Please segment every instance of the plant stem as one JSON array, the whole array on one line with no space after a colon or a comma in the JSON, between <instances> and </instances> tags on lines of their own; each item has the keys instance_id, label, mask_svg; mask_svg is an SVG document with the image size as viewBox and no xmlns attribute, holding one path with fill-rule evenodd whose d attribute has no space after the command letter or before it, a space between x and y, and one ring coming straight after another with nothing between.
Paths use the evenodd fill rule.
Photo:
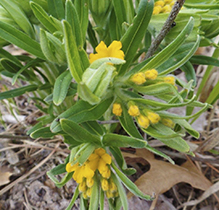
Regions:
<instances>
[{"instance_id":1,"label":"plant stem","mask_svg":"<svg viewBox=\"0 0 219 210\"><path fill-rule=\"evenodd\" d=\"M174 5L171 11L171 12L163 26L163 27L158 35L153 41L146 55L145 59L146 59L152 56L157 49L160 44L165 37L168 33L172 27L172 25L176 17L179 12L185 1L186 0L177 0Z\"/></svg>"}]
</instances>

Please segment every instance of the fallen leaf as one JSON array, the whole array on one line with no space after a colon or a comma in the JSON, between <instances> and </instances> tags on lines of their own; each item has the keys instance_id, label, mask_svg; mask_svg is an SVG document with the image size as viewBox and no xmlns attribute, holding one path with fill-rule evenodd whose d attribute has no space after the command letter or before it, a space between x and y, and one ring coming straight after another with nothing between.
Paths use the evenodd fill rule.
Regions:
<instances>
[{"instance_id":1,"label":"fallen leaf","mask_svg":"<svg viewBox=\"0 0 219 210\"><path fill-rule=\"evenodd\" d=\"M0 178L1 176L0 181L0 186L7 184L10 182L10 179L9 179L12 174L11 172L4 172L0 171Z\"/></svg>"},{"instance_id":2,"label":"fallen leaf","mask_svg":"<svg viewBox=\"0 0 219 210\"><path fill-rule=\"evenodd\" d=\"M161 194L167 191L176 184L182 182L188 183L195 188L199 189L204 190L208 189L212 184L193 164L188 161L184 163L184 164L180 166L171 164L171 163L155 159L152 153L145 149L137 149L135 154L123 153L124 157L128 160L128 158L139 158L140 157L146 160L150 164L150 168L148 172L144 173L135 183L142 192L151 196L155 194L157 198ZM129 198L133 195L129 192L128 196Z\"/></svg>"}]
</instances>

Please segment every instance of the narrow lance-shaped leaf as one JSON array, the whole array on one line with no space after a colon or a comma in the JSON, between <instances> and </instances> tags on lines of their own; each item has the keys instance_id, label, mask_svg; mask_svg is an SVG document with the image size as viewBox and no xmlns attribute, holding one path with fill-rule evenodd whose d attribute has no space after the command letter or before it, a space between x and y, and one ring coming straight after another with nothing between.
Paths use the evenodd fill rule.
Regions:
<instances>
[{"instance_id":1,"label":"narrow lance-shaped leaf","mask_svg":"<svg viewBox=\"0 0 219 210\"><path fill-rule=\"evenodd\" d=\"M191 32L193 28L194 22L194 20L191 16L187 24L180 34L178 35L174 41L173 41L165 48L160 52L145 65L140 71L145 71L145 70L159 67L159 66L170 58L174 53L182 44L186 39Z\"/></svg>"},{"instance_id":2,"label":"narrow lance-shaped leaf","mask_svg":"<svg viewBox=\"0 0 219 210\"><path fill-rule=\"evenodd\" d=\"M112 166L116 173L123 183L128 189L131 192L135 195L143 199L150 200L154 199L151 196L147 195L146 195L140 191L136 185L121 172L112 161Z\"/></svg>"},{"instance_id":3,"label":"narrow lance-shaped leaf","mask_svg":"<svg viewBox=\"0 0 219 210\"><path fill-rule=\"evenodd\" d=\"M144 140L139 139L132 137L125 136L116 134L108 133L103 136L102 142L105 146L109 146L126 147L131 147L129 146L136 148L144 148L147 144L148 143Z\"/></svg>"},{"instance_id":4,"label":"narrow lance-shaped leaf","mask_svg":"<svg viewBox=\"0 0 219 210\"><path fill-rule=\"evenodd\" d=\"M11 16L21 29L31 37L33 38L35 37L34 34L33 28L31 24L25 14L19 6L11 0L1 0L0 3L9 13Z\"/></svg>"},{"instance_id":5,"label":"narrow lance-shaped leaf","mask_svg":"<svg viewBox=\"0 0 219 210\"><path fill-rule=\"evenodd\" d=\"M45 59L45 57L42 52L40 46L40 44L36 42L36 41L32 39L27 35L19 30L8 24L1 21L0 22L0 37L24 50L30 53L31 54L43 59Z\"/></svg>"},{"instance_id":6,"label":"narrow lance-shaped leaf","mask_svg":"<svg viewBox=\"0 0 219 210\"><path fill-rule=\"evenodd\" d=\"M34 14L36 17L41 23L44 27L52 33L53 33L58 30L57 29L53 22L45 11L40 5L36 3L31 1L30 3L31 9L32 9Z\"/></svg>"},{"instance_id":7,"label":"narrow lance-shaped leaf","mask_svg":"<svg viewBox=\"0 0 219 210\"><path fill-rule=\"evenodd\" d=\"M124 74L127 69L130 65L133 60L134 56L138 49L139 45L141 42L146 32L148 24L150 20L153 10L153 0L141 0L141 1L138 8L137 16L134 18L133 23L129 28L121 39L122 45L123 45L122 50L124 51L125 55L126 64L119 68L119 74Z\"/></svg>"},{"instance_id":8,"label":"narrow lance-shaped leaf","mask_svg":"<svg viewBox=\"0 0 219 210\"><path fill-rule=\"evenodd\" d=\"M100 143L100 139L99 137L94 135L90 133L86 130L76 123L70 120L65 119L61 119L60 121L61 125L62 128L64 132L65 132L71 136L76 140L82 143Z\"/></svg>"},{"instance_id":9,"label":"narrow lance-shaped leaf","mask_svg":"<svg viewBox=\"0 0 219 210\"><path fill-rule=\"evenodd\" d=\"M67 21L63 20L62 22L64 30L64 36L66 53L68 64L70 71L74 79L79 83L81 80L83 72L81 66L80 61L80 57L78 51L78 50L74 36L73 36L71 27Z\"/></svg>"},{"instance_id":10,"label":"narrow lance-shaped leaf","mask_svg":"<svg viewBox=\"0 0 219 210\"><path fill-rule=\"evenodd\" d=\"M56 18L60 19L60 20L64 19L65 15L64 14L64 8L63 1L61 0L46 0L48 1L48 5L49 13Z\"/></svg>"},{"instance_id":11,"label":"narrow lance-shaped leaf","mask_svg":"<svg viewBox=\"0 0 219 210\"><path fill-rule=\"evenodd\" d=\"M36 85L30 85L26 86L19 88L3 92L0 93L0 100L4 99L13 98L17 96L19 96L25 93L26 92L31 92L37 90L38 86Z\"/></svg>"},{"instance_id":12,"label":"narrow lance-shaped leaf","mask_svg":"<svg viewBox=\"0 0 219 210\"><path fill-rule=\"evenodd\" d=\"M66 71L64 72L59 76L55 82L53 93L53 100L54 104L58 106L59 105L63 102L67 94L69 88L70 82L71 84L72 77L69 71Z\"/></svg>"}]
</instances>

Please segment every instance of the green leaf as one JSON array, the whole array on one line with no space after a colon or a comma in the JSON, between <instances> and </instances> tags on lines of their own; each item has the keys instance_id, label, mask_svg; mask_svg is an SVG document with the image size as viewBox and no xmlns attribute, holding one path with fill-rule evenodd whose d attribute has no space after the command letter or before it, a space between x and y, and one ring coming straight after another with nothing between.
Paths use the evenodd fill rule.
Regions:
<instances>
[{"instance_id":1,"label":"green leaf","mask_svg":"<svg viewBox=\"0 0 219 210\"><path fill-rule=\"evenodd\" d=\"M70 82L71 84L72 77L69 71L66 71L64 72L56 79L53 92L53 103L58 106L63 102L67 94L69 88Z\"/></svg>"},{"instance_id":2,"label":"green leaf","mask_svg":"<svg viewBox=\"0 0 219 210\"><path fill-rule=\"evenodd\" d=\"M116 173L123 183L128 189L131 192L135 195L143 199L147 200L151 200L154 198L150 197L152 196L146 195L140 191L136 185L121 172L112 161L112 166Z\"/></svg>"},{"instance_id":3,"label":"green leaf","mask_svg":"<svg viewBox=\"0 0 219 210\"><path fill-rule=\"evenodd\" d=\"M79 155L79 156L78 158L76 154L75 156L78 161L80 165L84 164L87 159L88 159L95 149L97 147L93 144L88 144L85 148Z\"/></svg>"},{"instance_id":4,"label":"green leaf","mask_svg":"<svg viewBox=\"0 0 219 210\"><path fill-rule=\"evenodd\" d=\"M148 24L150 20L153 10L153 0L141 0L141 1L138 8L137 15L134 19L133 22L129 28L121 39L122 45L123 45L122 50L124 51L125 55L126 64L122 66L119 70L119 74L124 74L125 72L132 62L134 57L145 34L147 29Z\"/></svg>"},{"instance_id":5,"label":"green leaf","mask_svg":"<svg viewBox=\"0 0 219 210\"><path fill-rule=\"evenodd\" d=\"M122 126L127 133L131 136L139 139L143 139L142 135L141 135L136 127L132 118L128 113L127 109L124 104L122 104L122 108L123 112L121 116L120 118L119 116L119 120Z\"/></svg>"},{"instance_id":6,"label":"green leaf","mask_svg":"<svg viewBox=\"0 0 219 210\"><path fill-rule=\"evenodd\" d=\"M98 119L104 114L111 104L113 100L112 96L111 98L107 98L101 101L98 105L94 105L94 106L86 102L81 100L77 102L74 106L71 107L60 115L52 122L51 127L52 132L59 132L61 129L61 127L58 121L62 118L66 118L66 119L74 121L76 123L80 123L88 121L96 120Z\"/></svg>"},{"instance_id":7,"label":"green leaf","mask_svg":"<svg viewBox=\"0 0 219 210\"><path fill-rule=\"evenodd\" d=\"M58 180L50 170L49 172L47 172L48 177L54 182L56 186L60 188L61 187L65 185L71 178L72 180L72 174L74 173L68 173L64 176L60 182Z\"/></svg>"},{"instance_id":8,"label":"green leaf","mask_svg":"<svg viewBox=\"0 0 219 210\"><path fill-rule=\"evenodd\" d=\"M205 65L219 66L219 60L217 58L201 55L193 55L195 56L191 57L190 61L192 64Z\"/></svg>"},{"instance_id":9,"label":"green leaf","mask_svg":"<svg viewBox=\"0 0 219 210\"><path fill-rule=\"evenodd\" d=\"M10 25L1 21L0 22L0 37L1 37L12 44L13 44L26 51L33 55L34 55L40 58L45 59L45 58L41 50L39 43L29 37L29 36L22 32Z\"/></svg>"},{"instance_id":10,"label":"green leaf","mask_svg":"<svg viewBox=\"0 0 219 210\"><path fill-rule=\"evenodd\" d=\"M184 65L180 67L183 72L184 70L187 81L189 81L193 80L194 84L193 82L194 86L196 86L196 73L194 68L192 64L188 61L184 64Z\"/></svg>"},{"instance_id":11,"label":"green leaf","mask_svg":"<svg viewBox=\"0 0 219 210\"><path fill-rule=\"evenodd\" d=\"M94 135L90 133L85 129L81 127L81 126L74 122L70 120L66 119L62 119L60 120L61 126L62 128L64 132L65 132L77 141L83 143L89 143L89 142L94 144L95 143L99 144L100 143L100 139L99 137Z\"/></svg>"},{"instance_id":12,"label":"green leaf","mask_svg":"<svg viewBox=\"0 0 219 210\"><path fill-rule=\"evenodd\" d=\"M55 33L53 32L57 31L57 27L55 26L53 21L52 20L43 8L38 4L32 1L30 3L31 8L33 12L36 17L45 28L52 33Z\"/></svg>"},{"instance_id":13,"label":"green leaf","mask_svg":"<svg viewBox=\"0 0 219 210\"><path fill-rule=\"evenodd\" d=\"M23 31L29 35L29 36L33 38L35 37L33 28L27 17L24 12L19 6L19 5L15 3L11 0L1 0L0 3L8 12L13 19Z\"/></svg>"},{"instance_id":14,"label":"green leaf","mask_svg":"<svg viewBox=\"0 0 219 210\"><path fill-rule=\"evenodd\" d=\"M44 127L42 128L41 128L32 132L30 136L32 136L30 137L34 139L41 138L50 138L56 135L55 133L52 133L49 127Z\"/></svg>"},{"instance_id":15,"label":"green leaf","mask_svg":"<svg viewBox=\"0 0 219 210\"><path fill-rule=\"evenodd\" d=\"M73 196L68 206L65 210L71 210L79 194L79 190L78 189L79 185L77 185L77 187L74 192Z\"/></svg>"},{"instance_id":16,"label":"green leaf","mask_svg":"<svg viewBox=\"0 0 219 210\"><path fill-rule=\"evenodd\" d=\"M76 41L73 35L71 27L67 21L63 20L62 22L64 30L64 37L66 54L69 68L70 68L70 71L73 77L76 81L78 83L80 82L82 77L83 71L81 67L80 61L80 57L78 51L77 44L76 46Z\"/></svg>"},{"instance_id":17,"label":"green leaf","mask_svg":"<svg viewBox=\"0 0 219 210\"><path fill-rule=\"evenodd\" d=\"M61 20L64 19L65 15L64 13L65 13L64 9L63 2L62 0L48 0L48 5L49 13L56 18Z\"/></svg>"},{"instance_id":18,"label":"green leaf","mask_svg":"<svg viewBox=\"0 0 219 210\"><path fill-rule=\"evenodd\" d=\"M127 168L126 162L125 161L119 148L117 147L110 147L110 149L109 147L110 151L115 159L120 168L121 168L122 172L126 174L127 175L132 175L137 172L136 171L134 168Z\"/></svg>"},{"instance_id":19,"label":"green leaf","mask_svg":"<svg viewBox=\"0 0 219 210\"><path fill-rule=\"evenodd\" d=\"M89 210L98 210L99 202L99 183L96 176L94 177L95 181L94 179L94 184L91 189L92 190L91 193L89 208Z\"/></svg>"},{"instance_id":20,"label":"green leaf","mask_svg":"<svg viewBox=\"0 0 219 210\"><path fill-rule=\"evenodd\" d=\"M139 139L132 137L125 136L116 134L108 133L103 136L102 142L104 146L108 146L115 147L115 146L120 147L129 147L140 148L144 148L147 144L148 143L144 140Z\"/></svg>"},{"instance_id":21,"label":"green leaf","mask_svg":"<svg viewBox=\"0 0 219 210\"><path fill-rule=\"evenodd\" d=\"M97 104L102 100L99 97L92 93L92 91L88 88L86 84L82 82L81 81L78 85L77 90L78 94L83 100L88 102L89 104L93 105Z\"/></svg>"},{"instance_id":22,"label":"green leaf","mask_svg":"<svg viewBox=\"0 0 219 210\"><path fill-rule=\"evenodd\" d=\"M191 32L193 28L194 22L194 20L191 16L186 26L185 27L177 37L166 47L154 57L139 71L144 71L150 69L159 67L161 65L170 58L183 43Z\"/></svg>"},{"instance_id":23,"label":"green leaf","mask_svg":"<svg viewBox=\"0 0 219 210\"><path fill-rule=\"evenodd\" d=\"M66 3L66 11L65 18L70 25L72 29L72 32L75 37L77 46L82 48L83 46L82 34L81 29L80 23L79 19L78 14L74 5L71 0L67 0Z\"/></svg>"},{"instance_id":24,"label":"green leaf","mask_svg":"<svg viewBox=\"0 0 219 210\"><path fill-rule=\"evenodd\" d=\"M30 92L34 91L38 89L38 86L36 85L29 85L19 88L3 92L0 93L0 100L4 99L13 98L17 96L19 96L25 94L26 92Z\"/></svg>"},{"instance_id":25,"label":"green leaf","mask_svg":"<svg viewBox=\"0 0 219 210\"><path fill-rule=\"evenodd\" d=\"M88 9L89 4L89 0L75 0L74 2L80 22L81 27L82 39L84 44L86 37L86 36L88 25L89 17L88 19L89 11L89 7Z\"/></svg>"},{"instance_id":26,"label":"green leaf","mask_svg":"<svg viewBox=\"0 0 219 210\"><path fill-rule=\"evenodd\" d=\"M19 66L23 66L22 65L19 60L20 59L16 59L18 58L2 48L1 50L0 48L0 58L8 58L6 59L10 60Z\"/></svg>"},{"instance_id":27,"label":"green leaf","mask_svg":"<svg viewBox=\"0 0 219 210\"><path fill-rule=\"evenodd\" d=\"M103 126L101 125L96 121L86 121L88 122L84 122L83 121L82 126L91 133L97 135L102 136L105 132Z\"/></svg>"},{"instance_id":28,"label":"green leaf","mask_svg":"<svg viewBox=\"0 0 219 210\"><path fill-rule=\"evenodd\" d=\"M30 61L24 66L13 76L12 81L12 85L14 85L17 79L22 73L23 72L27 70L28 68L36 65L39 64L39 63L44 61L44 60L37 58L35 59L34 59Z\"/></svg>"},{"instance_id":29,"label":"green leaf","mask_svg":"<svg viewBox=\"0 0 219 210\"><path fill-rule=\"evenodd\" d=\"M125 190L121 183L121 182L112 172L111 176L113 180L113 181L116 185L118 190L119 196L121 200L122 206L124 210L128 210L128 202Z\"/></svg>"}]
</instances>

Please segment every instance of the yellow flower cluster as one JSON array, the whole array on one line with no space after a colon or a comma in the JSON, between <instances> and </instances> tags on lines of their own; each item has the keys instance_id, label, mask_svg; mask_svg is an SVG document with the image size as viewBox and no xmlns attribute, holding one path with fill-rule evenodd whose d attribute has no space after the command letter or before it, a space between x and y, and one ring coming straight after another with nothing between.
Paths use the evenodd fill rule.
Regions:
<instances>
[{"instance_id":1,"label":"yellow flower cluster","mask_svg":"<svg viewBox=\"0 0 219 210\"><path fill-rule=\"evenodd\" d=\"M95 48L96 52L95 54L91 53L89 57L89 59L90 63L91 63L98 59L106 57L113 57L118 58L124 60L124 53L121 49L122 47L122 43L119 41L114 41L107 47L105 43L102 40L99 45Z\"/></svg>"},{"instance_id":2,"label":"yellow flower cluster","mask_svg":"<svg viewBox=\"0 0 219 210\"><path fill-rule=\"evenodd\" d=\"M161 120L162 124L168 127L173 128L174 128L175 124L171 119L167 118L162 118Z\"/></svg>"},{"instance_id":3,"label":"yellow flower cluster","mask_svg":"<svg viewBox=\"0 0 219 210\"><path fill-rule=\"evenodd\" d=\"M175 0L159 0L155 2L154 7L153 13L154 15L162 13L166 13L170 12L175 2Z\"/></svg>"},{"instance_id":4,"label":"yellow flower cluster","mask_svg":"<svg viewBox=\"0 0 219 210\"><path fill-rule=\"evenodd\" d=\"M157 70L153 69L149 70L148 70L144 72L140 72L135 74L131 77L131 81L136 84L139 85L140 85L146 82L147 78L149 80L155 80L157 78L158 74Z\"/></svg>"},{"instance_id":5,"label":"yellow flower cluster","mask_svg":"<svg viewBox=\"0 0 219 210\"><path fill-rule=\"evenodd\" d=\"M110 155L106 153L106 151L102 148L98 148L92 153L88 159L83 165L79 165L79 163L77 163L73 164L69 162L66 166L66 171L70 173L70 172L74 172L73 174L73 178L79 185L79 190L82 194L84 198L84 199L88 199L91 195L92 186L94 185L94 180L95 172L97 169L101 177L101 185L102 189L106 192L106 195L112 198L118 196L117 188L115 184L111 178L111 170L109 166L111 164L112 160Z\"/></svg>"}]
</instances>

